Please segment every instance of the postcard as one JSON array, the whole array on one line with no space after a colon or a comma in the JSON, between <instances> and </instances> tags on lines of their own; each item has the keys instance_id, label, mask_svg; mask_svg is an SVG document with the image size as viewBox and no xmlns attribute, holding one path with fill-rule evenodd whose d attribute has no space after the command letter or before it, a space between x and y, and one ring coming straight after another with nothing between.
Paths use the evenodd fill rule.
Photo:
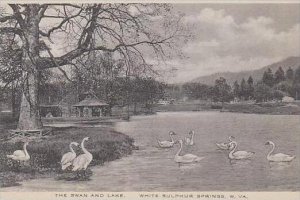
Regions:
<instances>
[{"instance_id":1,"label":"postcard","mask_svg":"<svg viewBox=\"0 0 300 200\"><path fill-rule=\"evenodd\" d=\"M125 200L130 199L149 200L253 200L300 199L300 147L300 1L104 1L0 1L0 200L16 199L77 200Z\"/></svg>"}]
</instances>

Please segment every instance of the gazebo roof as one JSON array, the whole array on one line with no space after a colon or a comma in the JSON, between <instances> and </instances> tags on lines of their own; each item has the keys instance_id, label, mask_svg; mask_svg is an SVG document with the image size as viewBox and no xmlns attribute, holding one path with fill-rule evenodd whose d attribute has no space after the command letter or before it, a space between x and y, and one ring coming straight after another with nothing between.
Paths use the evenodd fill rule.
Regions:
<instances>
[{"instance_id":1,"label":"gazebo roof","mask_svg":"<svg viewBox=\"0 0 300 200\"><path fill-rule=\"evenodd\" d=\"M76 107L89 106L106 106L110 105L102 101L95 99L85 99L83 100L78 103L72 106Z\"/></svg>"}]
</instances>

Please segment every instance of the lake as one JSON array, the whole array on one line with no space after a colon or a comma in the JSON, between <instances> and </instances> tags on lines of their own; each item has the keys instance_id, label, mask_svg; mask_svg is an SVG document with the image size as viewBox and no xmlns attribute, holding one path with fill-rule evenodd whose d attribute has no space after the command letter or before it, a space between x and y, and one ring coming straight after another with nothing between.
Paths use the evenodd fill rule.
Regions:
<instances>
[{"instance_id":1,"label":"lake","mask_svg":"<svg viewBox=\"0 0 300 200\"><path fill-rule=\"evenodd\" d=\"M170 112L168 113L159 113L155 115L132 117L129 122L118 122L115 126L116 130L124 133L134 138L140 149L135 151L130 156L92 168L93 174L90 181L57 181L52 178L24 181L20 187L1 188L0 191L120 191L206 191L210 190L227 191L300 191L300 178L299 174L300 164L299 160L300 156L300 117L295 115L266 115L212 112ZM180 165L174 162L174 157L179 147L178 143L171 149L161 149L157 147L157 139L164 140L169 139L168 133L171 129L176 132L175 139L183 139L191 129L195 131L195 145L190 147L184 146L184 152L206 157L200 163ZM217 150L215 142L226 142L231 134L238 143L238 150L255 151L254 157L250 160L229 162L228 151ZM270 146L264 145L267 140L272 140L277 146L275 152L296 155L296 159L289 163L268 163L266 156L270 150Z\"/></svg>"}]
</instances>

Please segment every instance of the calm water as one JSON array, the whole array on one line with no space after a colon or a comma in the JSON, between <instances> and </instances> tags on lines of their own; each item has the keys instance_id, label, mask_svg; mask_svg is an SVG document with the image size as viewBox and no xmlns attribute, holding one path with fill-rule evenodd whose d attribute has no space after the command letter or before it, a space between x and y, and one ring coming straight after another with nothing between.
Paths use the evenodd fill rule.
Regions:
<instances>
[{"instance_id":1,"label":"calm water","mask_svg":"<svg viewBox=\"0 0 300 200\"><path fill-rule=\"evenodd\" d=\"M94 173L92 180L83 182L74 182L56 181L52 179L43 179L24 182L22 186L2 189L0 191L69 191L73 190L82 191L205 191L209 190L236 191L259 191L263 190L272 191L300 191L300 147L300 116L266 115L208 112L180 112L178 113L160 113L156 115L133 117L131 121L117 123L116 129L133 137L140 149L129 156L113 162L107 163L105 165L92 168ZM195 130L195 145L191 147L185 147L183 151L206 157L199 163L180 166L173 161L174 156L179 146L169 149L159 149L156 145L156 139L168 139L168 133L171 129L177 133L176 138L183 138L191 129ZM255 155L252 160L229 162L228 157L228 152L217 150L215 143L226 141L229 135L235 136L239 150L254 151ZM271 140L277 144L276 152L280 152L295 155L296 159L291 164L270 163L266 160L266 156L270 149L264 145L266 140Z\"/></svg>"}]
</instances>

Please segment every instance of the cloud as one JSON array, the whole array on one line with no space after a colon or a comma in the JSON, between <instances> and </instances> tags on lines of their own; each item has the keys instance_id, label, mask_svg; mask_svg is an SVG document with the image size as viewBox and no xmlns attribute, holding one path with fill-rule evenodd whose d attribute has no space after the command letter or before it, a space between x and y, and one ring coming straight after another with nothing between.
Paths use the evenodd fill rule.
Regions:
<instances>
[{"instance_id":1,"label":"cloud","mask_svg":"<svg viewBox=\"0 0 300 200\"><path fill-rule=\"evenodd\" d=\"M178 66L178 81L183 81L183 77L189 80L195 77L222 71L236 71L256 69L280 60L290 56L300 56L300 24L296 24L289 29L280 32L275 30L276 21L268 16L252 16L242 21L237 22L235 18L224 10L217 10L210 8L204 8L197 14L193 15L189 15L184 18L184 22L188 24L192 24L194 28L193 32L196 33L196 39L186 44L182 49L189 58L183 65Z\"/></svg>"}]
</instances>

